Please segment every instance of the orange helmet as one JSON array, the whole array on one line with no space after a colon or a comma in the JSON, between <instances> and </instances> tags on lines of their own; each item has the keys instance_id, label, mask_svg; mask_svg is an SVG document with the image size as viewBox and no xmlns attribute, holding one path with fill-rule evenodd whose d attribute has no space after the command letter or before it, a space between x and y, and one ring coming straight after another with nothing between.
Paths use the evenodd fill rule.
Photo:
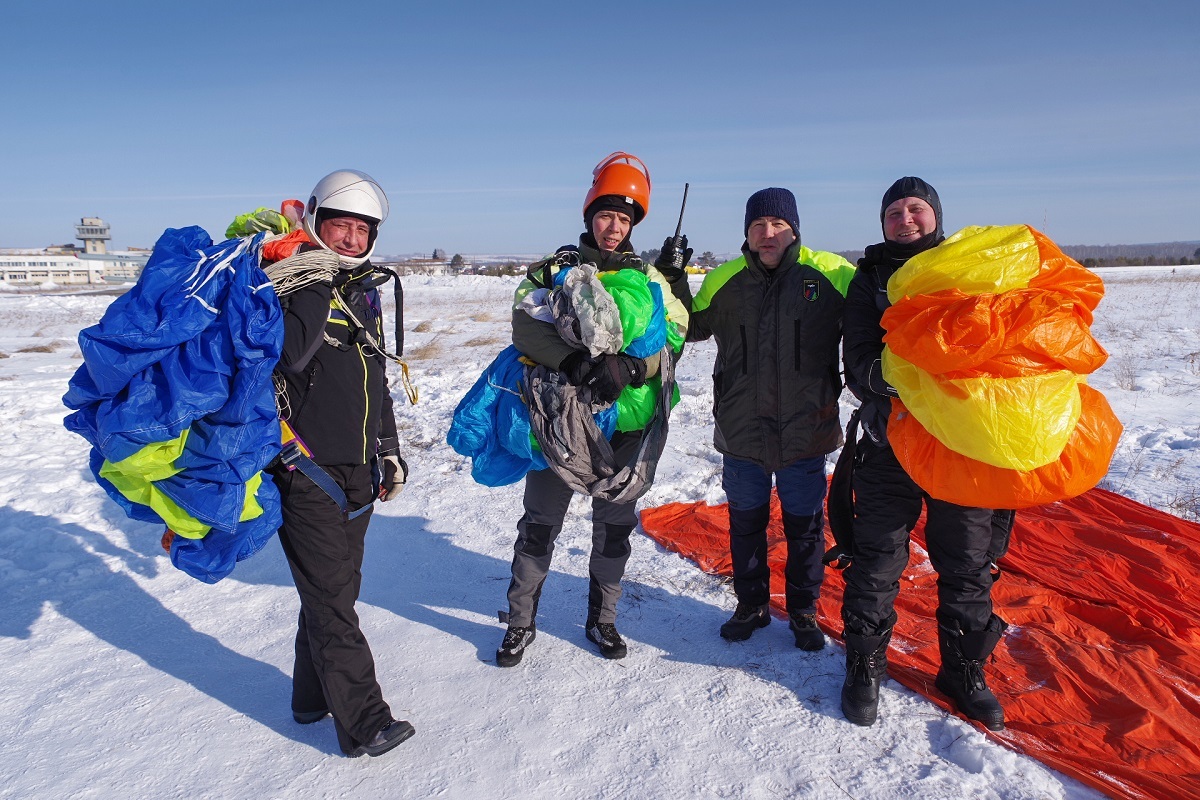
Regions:
<instances>
[{"instance_id":1,"label":"orange helmet","mask_svg":"<svg viewBox=\"0 0 1200 800\"><path fill-rule=\"evenodd\" d=\"M651 186L648 169L642 161L635 156L618 150L600 161L593 171L593 182L584 202L583 209L585 216L589 207L597 198L608 195L614 195L632 200L635 212L632 221L635 226L648 214Z\"/></svg>"}]
</instances>

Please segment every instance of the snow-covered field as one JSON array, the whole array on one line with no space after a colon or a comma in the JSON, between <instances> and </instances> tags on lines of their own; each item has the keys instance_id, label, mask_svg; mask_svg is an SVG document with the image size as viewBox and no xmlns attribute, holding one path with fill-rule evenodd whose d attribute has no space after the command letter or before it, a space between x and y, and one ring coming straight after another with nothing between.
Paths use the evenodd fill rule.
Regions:
<instances>
[{"instance_id":1,"label":"snow-covered field","mask_svg":"<svg viewBox=\"0 0 1200 800\"><path fill-rule=\"evenodd\" d=\"M415 724L417 736L383 758L345 759L338 752L331 721L301 727L290 719L289 690L297 599L277 540L217 585L205 586L173 568L158 546L160 527L131 522L89 477L85 441L63 430L61 396L80 359L74 336L101 316L110 296L0 294L0 718L0 798L317 798L322 797L655 798L1093 798L1097 792L991 742L983 733L893 682L885 682L880 722L866 730L843 721L838 702L844 655L837 645L815 654L799 651L779 621L744 643L728 644L716 632L735 604L729 586L637 536L618 623L631 648L623 661L603 660L583 637L589 528L584 500L576 498L542 598L538 639L517 669L498 669L493 662L520 504L520 485L491 490L472 483L467 463L444 443L454 406L508 337L509 278L406 278L407 357L422 397L414 407L395 389L411 482L398 501L378 506L368 539L360 612L392 710ZM1104 487L1181 516L1200 516L1200 267L1104 270L1108 291L1093 328L1112 357L1090 382L1105 393L1127 428ZM673 414L669 446L643 506L700 499L720 503L719 460L710 444L712 344L690 347L680 366L681 402Z\"/></svg>"}]
</instances>

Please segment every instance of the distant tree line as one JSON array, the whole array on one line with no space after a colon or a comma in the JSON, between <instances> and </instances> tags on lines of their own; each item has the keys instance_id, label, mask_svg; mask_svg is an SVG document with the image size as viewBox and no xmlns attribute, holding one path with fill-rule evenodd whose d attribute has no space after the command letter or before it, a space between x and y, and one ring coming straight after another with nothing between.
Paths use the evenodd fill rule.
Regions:
<instances>
[{"instance_id":1,"label":"distant tree line","mask_svg":"<svg viewBox=\"0 0 1200 800\"><path fill-rule=\"evenodd\" d=\"M1122 266L1160 266L1200 264L1200 242L1191 241L1149 244L1127 245L1084 245L1062 246L1063 252L1089 269ZM864 254L863 250L838 251L838 254L855 264Z\"/></svg>"},{"instance_id":2,"label":"distant tree line","mask_svg":"<svg viewBox=\"0 0 1200 800\"><path fill-rule=\"evenodd\" d=\"M1076 259L1085 267L1092 269L1110 267L1137 266L1159 266L1200 264L1200 249L1195 257L1182 257L1175 259L1162 257L1148 256L1141 258L1136 257L1090 258Z\"/></svg>"},{"instance_id":3,"label":"distant tree line","mask_svg":"<svg viewBox=\"0 0 1200 800\"><path fill-rule=\"evenodd\" d=\"M1070 257L1082 263L1087 259L1095 259L1099 261L1115 261L1119 259L1130 259L1129 263L1121 264L1112 263L1111 266L1128 265L1166 265L1184 263L1196 263L1200 256L1200 242L1196 241L1126 245L1075 245L1063 246L1062 250Z\"/></svg>"}]
</instances>

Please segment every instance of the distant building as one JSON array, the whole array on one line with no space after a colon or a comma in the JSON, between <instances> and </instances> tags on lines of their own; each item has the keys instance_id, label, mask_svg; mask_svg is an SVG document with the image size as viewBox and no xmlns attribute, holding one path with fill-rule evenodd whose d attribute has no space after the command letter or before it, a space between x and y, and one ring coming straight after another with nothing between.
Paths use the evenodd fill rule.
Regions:
<instances>
[{"instance_id":1,"label":"distant building","mask_svg":"<svg viewBox=\"0 0 1200 800\"><path fill-rule=\"evenodd\" d=\"M84 217L76 227L76 237L84 243L82 250L74 245L57 245L41 249L0 249L0 282L12 287L31 287L49 284L61 286L135 282L149 257L149 251L137 249L108 252L106 243L111 240L109 225L101 219Z\"/></svg>"}]
</instances>

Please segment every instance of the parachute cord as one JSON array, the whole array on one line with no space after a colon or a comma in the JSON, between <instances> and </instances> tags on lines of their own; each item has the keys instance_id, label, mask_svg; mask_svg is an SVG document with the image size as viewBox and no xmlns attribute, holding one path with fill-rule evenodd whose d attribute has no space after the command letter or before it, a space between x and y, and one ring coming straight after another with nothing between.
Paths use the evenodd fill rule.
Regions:
<instances>
[{"instance_id":1,"label":"parachute cord","mask_svg":"<svg viewBox=\"0 0 1200 800\"><path fill-rule=\"evenodd\" d=\"M340 261L336 253L322 249L296 254L267 266L264 271L275 286L276 295L281 297L313 284L332 281L340 267Z\"/></svg>"},{"instance_id":2,"label":"parachute cord","mask_svg":"<svg viewBox=\"0 0 1200 800\"><path fill-rule=\"evenodd\" d=\"M278 372L272 372L272 379L277 411L277 415L280 419L285 421L291 418L291 409L284 379Z\"/></svg>"},{"instance_id":3,"label":"parachute cord","mask_svg":"<svg viewBox=\"0 0 1200 800\"><path fill-rule=\"evenodd\" d=\"M343 300L339 292L334 291L332 297L332 304L352 322L363 335L374 354L378 354L400 366L402 386L411 403L415 405L418 400L418 392L410 377L408 364L403 358L386 350L354 314L347 304Z\"/></svg>"}]
</instances>

